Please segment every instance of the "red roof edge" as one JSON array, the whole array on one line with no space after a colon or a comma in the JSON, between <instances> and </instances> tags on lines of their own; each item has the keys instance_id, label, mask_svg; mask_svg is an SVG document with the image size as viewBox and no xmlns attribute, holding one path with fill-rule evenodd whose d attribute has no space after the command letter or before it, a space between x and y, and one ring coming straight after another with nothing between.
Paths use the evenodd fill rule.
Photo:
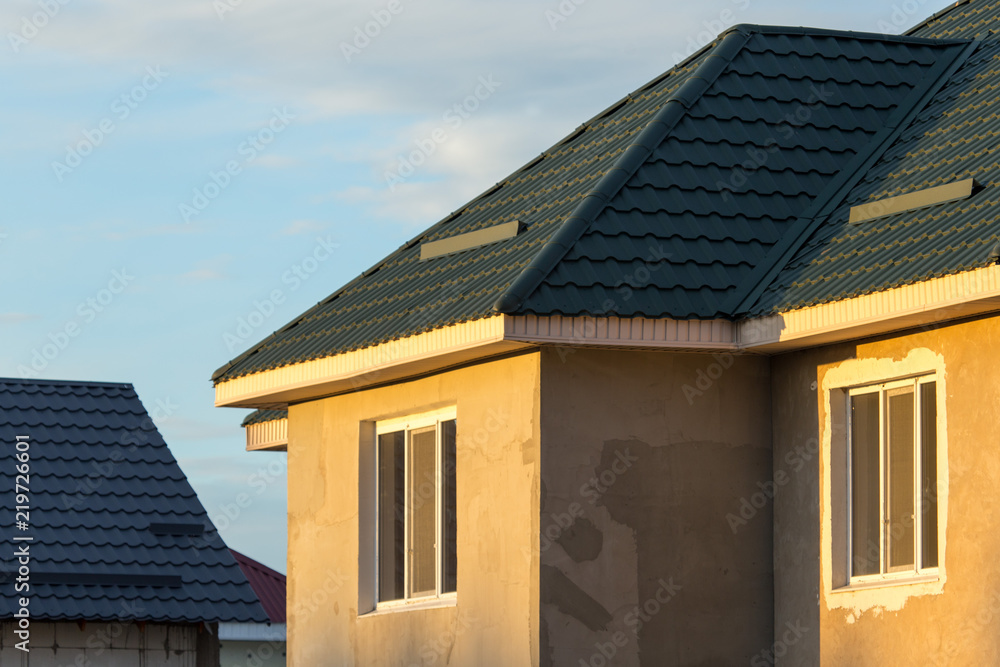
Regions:
<instances>
[{"instance_id":1,"label":"red roof edge","mask_svg":"<svg viewBox=\"0 0 1000 667\"><path fill-rule=\"evenodd\" d=\"M286 623L286 576L234 550L229 549L246 577L268 616L271 623L282 624Z\"/></svg>"}]
</instances>

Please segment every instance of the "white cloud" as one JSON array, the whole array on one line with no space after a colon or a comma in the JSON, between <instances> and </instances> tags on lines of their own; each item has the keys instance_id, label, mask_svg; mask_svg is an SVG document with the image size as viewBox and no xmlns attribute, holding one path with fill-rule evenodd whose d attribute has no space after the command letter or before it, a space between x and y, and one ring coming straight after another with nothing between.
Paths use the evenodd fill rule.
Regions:
<instances>
[{"instance_id":1,"label":"white cloud","mask_svg":"<svg viewBox=\"0 0 1000 667\"><path fill-rule=\"evenodd\" d=\"M225 279L226 275L212 268L200 268L182 274L178 277L183 281L197 283L215 280Z\"/></svg>"},{"instance_id":2,"label":"white cloud","mask_svg":"<svg viewBox=\"0 0 1000 667\"><path fill-rule=\"evenodd\" d=\"M327 226L312 220L294 220L278 233L282 235L295 235L323 231Z\"/></svg>"},{"instance_id":3,"label":"white cloud","mask_svg":"<svg viewBox=\"0 0 1000 667\"><path fill-rule=\"evenodd\" d=\"M7 313L0 313L0 324L9 325L29 321L41 319L41 315L29 313L17 312L9 312Z\"/></svg>"},{"instance_id":4,"label":"white cloud","mask_svg":"<svg viewBox=\"0 0 1000 667\"><path fill-rule=\"evenodd\" d=\"M284 169L296 166L300 164L299 160L291 156L270 154L264 154L257 157L251 166L275 169Z\"/></svg>"}]
</instances>

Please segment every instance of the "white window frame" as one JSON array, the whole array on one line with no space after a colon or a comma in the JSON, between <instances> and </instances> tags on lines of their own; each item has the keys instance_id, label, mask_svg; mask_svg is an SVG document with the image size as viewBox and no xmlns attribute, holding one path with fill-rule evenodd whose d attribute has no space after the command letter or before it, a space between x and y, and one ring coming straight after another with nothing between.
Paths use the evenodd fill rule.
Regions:
<instances>
[{"instance_id":1,"label":"white window frame","mask_svg":"<svg viewBox=\"0 0 1000 667\"><path fill-rule=\"evenodd\" d=\"M920 386L934 382L936 407L934 428L937 435L940 421L938 393L942 387L936 372L845 388L846 405L847 471L847 515L845 524L848 561L846 565L849 576L849 588L937 580L939 575L942 553L942 523L937 520L937 565L923 568L922 533L925 521L917 518L922 500L921 481L923 477L922 432L920 425L922 401ZM913 387L914 404L913 485L914 513L914 569L892 571L887 563L888 553L886 536L887 510L887 462L886 419L889 394L893 389ZM879 479L879 573L865 575L854 575L853 546L853 456L854 448L852 440L853 427L851 401L854 396L870 394L877 391L879 400L879 469L876 473ZM938 436L936 446L936 482L940 487L941 461L941 444Z\"/></svg>"},{"instance_id":2,"label":"white window frame","mask_svg":"<svg viewBox=\"0 0 1000 667\"><path fill-rule=\"evenodd\" d=\"M375 611L381 611L451 602L457 599L457 592L442 592L443 572L443 527L441 519L443 506L442 480L442 465L443 447L441 423L457 419L457 408L453 406L429 412L375 422L374 473L376 477L374 499L375 534L376 534L373 569L374 573ZM379 503L380 494L377 478L379 467L379 456L378 439L380 435L402 431L406 433L404 478L409 490L410 468L410 454L409 431L430 427L435 427L435 544L439 547L435 565L435 594L408 598L410 570L408 557L404 562L404 599L382 601L378 599L381 545L378 539L380 510ZM408 542L410 531L410 512L406 511L404 533Z\"/></svg>"}]
</instances>

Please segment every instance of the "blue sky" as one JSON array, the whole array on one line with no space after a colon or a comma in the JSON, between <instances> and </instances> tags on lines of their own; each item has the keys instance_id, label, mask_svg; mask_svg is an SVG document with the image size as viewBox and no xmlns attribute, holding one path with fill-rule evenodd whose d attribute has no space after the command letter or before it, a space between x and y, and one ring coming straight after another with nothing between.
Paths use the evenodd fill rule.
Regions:
<instances>
[{"instance_id":1,"label":"blue sky","mask_svg":"<svg viewBox=\"0 0 1000 667\"><path fill-rule=\"evenodd\" d=\"M6 0L0 10L5 39L0 46L0 151L4 217L0 221L0 376L132 382L230 547L285 572L285 454L245 452L240 422L247 410L214 409L210 376L217 367L316 303L419 231L457 208L627 93L647 82L733 23L804 25L875 32L898 32L946 6L947 2L911 0L811 4L770 0L709 0L696 3L590 0L484 2L381 0L349 3L326 0ZM235 506L239 494L250 496L249 506Z\"/></svg>"}]
</instances>

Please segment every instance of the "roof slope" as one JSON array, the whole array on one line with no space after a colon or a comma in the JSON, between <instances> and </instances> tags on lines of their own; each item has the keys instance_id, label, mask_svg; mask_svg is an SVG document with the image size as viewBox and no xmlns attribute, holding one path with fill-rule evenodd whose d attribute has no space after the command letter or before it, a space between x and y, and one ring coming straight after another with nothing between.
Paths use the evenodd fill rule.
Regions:
<instances>
[{"instance_id":1,"label":"roof slope","mask_svg":"<svg viewBox=\"0 0 1000 667\"><path fill-rule=\"evenodd\" d=\"M260 601L271 623L281 624L286 623L286 576L234 550L229 550L232 554Z\"/></svg>"},{"instance_id":2,"label":"roof slope","mask_svg":"<svg viewBox=\"0 0 1000 667\"><path fill-rule=\"evenodd\" d=\"M513 175L404 246L350 284L216 372L215 382L360 348L495 313L578 314L687 318L725 317L756 274L774 262L773 249L811 207L825 201L843 186L843 176L864 163L884 128L900 121L932 86L964 47L953 42L807 29L736 26L695 56L611 107ZM526 223L526 230L512 239L421 262L419 244L515 220Z\"/></svg>"},{"instance_id":3,"label":"roof slope","mask_svg":"<svg viewBox=\"0 0 1000 667\"><path fill-rule=\"evenodd\" d=\"M2 475L0 529L5 545L28 544L30 549L30 607L33 618L103 620L126 618L162 622L267 621L267 617L242 572L211 523L205 511L131 385L0 379L0 468ZM30 462L30 519L27 531L15 530L15 437L28 435ZM8 587L18 566L13 545L0 556L0 577ZM16 608L16 595L0 595L0 618L10 618ZM31 542L12 542L15 536L32 536Z\"/></svg>"},{"instance_id":4,"label":"roof slope","mask_svg":"<svg viewBox=\"0 0 1000 667\"><path fill-rule=\"evenodd\" d=\"M1000 29L1000 3L995 0L962 0L936 13L910 30L905 34L922 37L945 39L988 39L991 33Z\"/></svg>"},{"instance_id":5,"label":"roof slope","mask_svg":"<svg viewBox=\"0 0 1000 667\"><path fill-rule=\"evenodd\" d=\"M656 113L706 59L706 50L609 108L487 192L422 233L338 291L219 370L212 377L217 381L368 346L459 322L478 319L493 313L493 304L565 220L610 169ZM529 223L526 230L511 240L421 263L418 245L515 220Z\"/></svg>"},{"instance_id":6,"label":"roof slope","mask_svg":"<svg viewBox=\"0 0 1000 667\"><path fill-rule=\"evenodd\" d=\"M728 304L755 275L756 268L772 265L772 249L793 232L800 217L839 188L843 175L853 173L868 155L882 132L898 123L962 47L909 42L857 34L758 28L714 81L607 205L525 304L524 310L538 314L639 316L707 319L731 316ZM629 290L609 289L624 284Z\"/></svg>"},{"instance_id":7,"label":"roof slope","mask_svg":"<svg viewBox=\"0 0 1000 667\"><path fill-rule=\"evenodd\" d=\"M995 85L984 85L984 81L1000 81L1000 41L990 39L982 43L843 201L795 254L749 312L757 315L797 308L873 292L995 264L1000 256L1000 183L995 176L1000 147L1000 98ZM969 198L855 224L848 223L849 207L974 177L982 188Z\"/></svg>"}]
</instances>

